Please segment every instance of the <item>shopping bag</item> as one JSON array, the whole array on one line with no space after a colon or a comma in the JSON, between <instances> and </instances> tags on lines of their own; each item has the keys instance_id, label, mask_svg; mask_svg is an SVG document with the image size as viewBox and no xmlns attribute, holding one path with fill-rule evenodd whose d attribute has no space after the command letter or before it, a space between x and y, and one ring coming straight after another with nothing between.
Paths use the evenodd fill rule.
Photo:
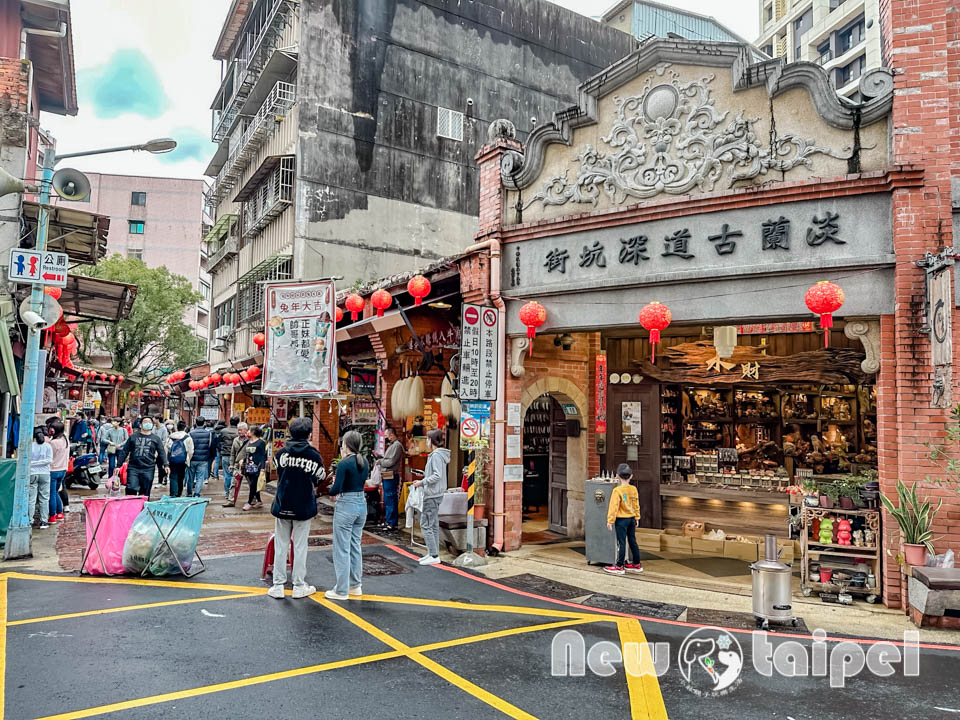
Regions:
<instances>
[{"instance_id":1,"label":"shopping bag","mask_svg":"<svg viewBox=\"0 0 960 720\"><path fill-rule=\"evenodd\" d=\"M204 498L163 496L159 501L145 502L143 511L138 515L131 528L123 549L123 565L130 572L157 576L178 574L189 571L192 566L208 500Z\"/></svg>"},{"instance_id":2,"label":"shopping bag","mask_svg":"<svg viewBox=\"0 0 960 720\"><path fill-rule=\"evenodd\" d=\"M382 482L382 475L379 461L376 462L373 467L365 483L365 489L374 489L379 488Z\"/></svg>"},{"instance_id":3,"label":"shopping bag","mask_svg":"<svg viewBox=\"0 0 960 720\"><path fill-rule=\"evenodd\" d=\"M257 480L257 492L261 492L265 487L267 483L267 475L265 470L260 470Z\"/></svg>"}]
</instances>

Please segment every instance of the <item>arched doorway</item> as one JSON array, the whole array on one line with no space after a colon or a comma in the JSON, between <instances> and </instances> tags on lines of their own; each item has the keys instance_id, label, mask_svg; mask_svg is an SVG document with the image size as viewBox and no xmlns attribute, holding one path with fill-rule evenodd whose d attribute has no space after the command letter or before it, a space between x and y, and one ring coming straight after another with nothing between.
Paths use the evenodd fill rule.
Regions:
<instances>
[{"instance_id":1,"label":"arched doorway","mask_svg":"<svg viewBox=\"0 0 960 720\"><path fill-rule=\"evenodd\" d=\"M528 543L550 539L549 535L543 535L545 531L562 535L567 535L568 490L567 485L567 426L563 408L556 398L547 393L533 401L526 409L523 428L523 468L522 509L523 513L522 542Z\"/></svg>"}]
</instances>

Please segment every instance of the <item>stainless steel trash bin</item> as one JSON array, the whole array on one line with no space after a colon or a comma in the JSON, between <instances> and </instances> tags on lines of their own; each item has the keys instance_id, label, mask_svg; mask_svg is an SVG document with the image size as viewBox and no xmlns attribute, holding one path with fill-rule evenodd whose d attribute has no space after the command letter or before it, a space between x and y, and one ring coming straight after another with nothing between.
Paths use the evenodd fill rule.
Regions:
<instances>
[{"instance_id":1,"label":"stainless steel trash bin","mask_svg":"<svg viewBox=\"0 0 960 720\"><path fill-rule=\"evenodd\" d=\"M778 560L777 539L774 534L766 534L765 539L764 559L752 564L752 604L757 626L766 629L771 622L776 623L797 625L799 621L794 617L792 607L792 567Z\"/></svg>"}]
</instances>

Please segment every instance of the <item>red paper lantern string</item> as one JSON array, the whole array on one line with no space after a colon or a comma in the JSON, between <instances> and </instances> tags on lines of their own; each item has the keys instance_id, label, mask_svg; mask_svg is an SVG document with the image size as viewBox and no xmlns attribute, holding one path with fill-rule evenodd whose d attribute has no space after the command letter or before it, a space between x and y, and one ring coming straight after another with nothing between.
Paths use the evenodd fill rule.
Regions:
<instances>
[{"instance_id":1,"label":"red paper lantern string","mask_svg":"<svg viewBox=\"0 0 960 720\"><path fill-rule=\"evenodd\" d=\"M408 281L407 288L408 292L415 300L415 306L421 306L423 298L428 296L431 290L431 284L429 280L422 275L416 275Z\"/></svg>"},{"instance_id":2,"label":"red paper lantern string","mask_svg":"<svg viewBox=\"0 0 960 720\"><path fill-rule=\"evenodd\" d=\"M359 295L355 293L348 296L345 303L346 309L351 312L351 321L357 321L359 314L364 310L364 299Z\"/></svg>"},{"instance_id":3,"label":"red paper lantern string","mask_svg":"<svg viewBox=\"0 0 960 720\"><path fill-rule=\"evenodd\" d=\"M253 336L253 342L258 348L262 348L266 341L265 333L259 332Z\"/></svg>"},{"instance_id":4,"label":"red paper lantern string","mask_svg":"<svg viewBox=\"0 0 960 720\"><path fill-rule=\"evenodd\" d=\"M60 287L52 286L44 287L44 294L49 296L55 300L59 300L62 295L62 290Z\"/></svg>"},{"instance_id":5,"label":"red paper lantern string","mask_svg":"<svg viewBox=\"0 0 960 720\"><path fill-rule=\"evenodd\" d=\"M344 313L343 309L338 306L335 309L335 322L338 323L342 322L344 317Z\"/></svg>"},{"instance_id":6,"label":"red paper lantern string","mask_svg":"<svg viewBox=\"0 0 960 720\"><path fill-rule=\"evenodd\" d=\"M393 299L389 292L379 288L371 297L371 303L377 310L377 316L381 318L384 314L384 311L392 305Z\"/></svg>"},{"instance_id":7,"label":"red paper lantern string","mask_svg":"<svg viewBox=\"0 0 960 720\"><path fill-rule=\"evenodd\" d=\"M828 281L820 281L805 293L805 304L811 312L820 315L820 327L825 330L825 347L829 347L830 330L833 326L833 314L843 305L845 298L844 291L838 286Z\"/></svg>"},{"instance_id":8,"label":"red paper lantern string","mask_svg":"<svg viewBox=\"0 0 960 720\"><path fill-rule=\"evenodd\" d=\"M650 332L651 356L651 363L655 362L655 347L660 341L660 333L670 325L672 318L672 313L666 306L654 301L645 306L639 314L639 320L642 326Z\"/></svg>"},{"instance_id":9,"label":"red paper lantern string","mask_svg":"<svg viewBox=\"0 0 960 720\"><path fill-rule=\"evenodd\" d=\"M546 322L547 314L546 310L539 302L531 301L526 304L520 309L519 316L520 322L527 327L527 337L530 341L528 354L532 356L533 341L536 336L536 330Z\"/></svg>"}]
</instances>

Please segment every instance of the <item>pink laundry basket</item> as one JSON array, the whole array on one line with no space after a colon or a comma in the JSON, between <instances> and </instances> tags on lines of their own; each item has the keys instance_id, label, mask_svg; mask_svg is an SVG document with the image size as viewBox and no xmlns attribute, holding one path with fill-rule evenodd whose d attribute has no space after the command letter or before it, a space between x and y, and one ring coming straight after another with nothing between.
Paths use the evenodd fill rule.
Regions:
<instances>
[{"instance_id":1,"label":"pink laundry basket","mask_svg":"<svg viewBox=\"0 0 960 720\"><path fill-rule=\"evenodd\" d=\"M135 519L142 510L147 498L143 496L125 496L123 497L91 497L83 499L86 517L86 548L84 552L81 574L87 573L93 575L113 575L126 573L122 560L124 544Z\"/></svg>"}]
</instances>

